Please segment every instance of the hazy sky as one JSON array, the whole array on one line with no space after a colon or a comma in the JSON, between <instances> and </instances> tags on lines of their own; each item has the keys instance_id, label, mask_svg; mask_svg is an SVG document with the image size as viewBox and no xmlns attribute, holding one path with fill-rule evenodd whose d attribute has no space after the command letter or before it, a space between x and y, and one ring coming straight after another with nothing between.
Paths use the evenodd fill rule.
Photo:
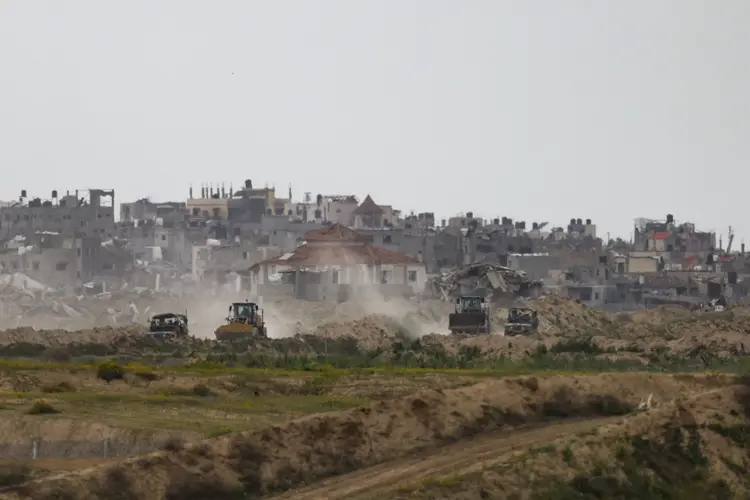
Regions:
<instances>
[{"instance_id":1,"label":"hazy sky","mask_svg":"<svg viewBox=\"0 0 750 500\"><path fill-rule=\"evenodd\" d=\"M449 0L328 0L324 1L176 0L0 0L0 199L16 198L24 187L30 195L49 196L50 191L94 187L115 188L120 202L147 196L160 200L186 198L190 182L198 190L201 180L239 184L245 178L286 191L289 181L297 194L371 194L377 203L444 216L471 210L486 217L501 216L563 224L571 217L592 218L602 232L628 236L635 216L662 218L668 213L724 234L729 224L750 243L750 222L744 210L750 179L750 30L749 0Z\"/></svg>"}]
</instances>

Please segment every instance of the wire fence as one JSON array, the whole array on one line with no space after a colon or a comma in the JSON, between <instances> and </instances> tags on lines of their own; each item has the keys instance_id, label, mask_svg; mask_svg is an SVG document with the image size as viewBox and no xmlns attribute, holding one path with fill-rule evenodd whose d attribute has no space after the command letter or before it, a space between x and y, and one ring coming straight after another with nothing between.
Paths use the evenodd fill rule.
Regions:
<instances>
[{"instance_id":1,"label":"wire fence","mask_svg":"<svg viewBox=\"0 0 750 500\"><path fill-rule=\"evenodd\" d=\"M139 455L162 449L167 443L168 439L143 441L121 441L106 439L94 441L74 441L70 440L52 441L37 439L22 443L6 444L0 444L0 459L9 460L20 460L53 458L58 459L74 459Z\"/></svg>"}]
</instances>

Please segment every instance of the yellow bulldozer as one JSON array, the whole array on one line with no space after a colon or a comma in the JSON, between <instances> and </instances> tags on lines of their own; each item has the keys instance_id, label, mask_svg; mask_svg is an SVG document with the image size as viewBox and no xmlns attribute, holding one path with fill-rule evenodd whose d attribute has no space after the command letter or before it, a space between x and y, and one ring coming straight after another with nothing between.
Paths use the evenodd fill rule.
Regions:
<instances>
[{"instance_id":1,"label":"yellow bulldozer","mask_svg":"<svg viewBox=\"0 0 750 500\"><path fill-rule=\"evenodd\" d=\"M218 327L215 331L216 339L220 341L230 341L251 338L263 338L267 337L266 325L264 321L264 314L262 309L255 303L249 302L238 302L232 303L229 307L229 313L226 319L226 323Z\"/></svg>"}]
</instances>

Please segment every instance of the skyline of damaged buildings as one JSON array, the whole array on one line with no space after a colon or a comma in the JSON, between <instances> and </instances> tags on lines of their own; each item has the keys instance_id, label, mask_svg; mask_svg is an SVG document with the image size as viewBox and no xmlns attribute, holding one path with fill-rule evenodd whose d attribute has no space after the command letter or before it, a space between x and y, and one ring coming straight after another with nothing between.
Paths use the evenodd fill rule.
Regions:
<instances>
[{"instance_id":1,"label":"skyline of damaged buildings","mask_svg":"<svg viewBox=\"0 0 750 500\"><path fill-rule=\"evenodd\" d=\"M520 279L558 289L592 306L678 300L721 293L737 297L747 294L745 282L750 272L743 245L734 253L731 232L725 249L714 233L700 231L690 222L677 222L671 214L660 220L636 219L633 241L602 241L591 218L570 218L565 226L506 218L482 219L471 212L438 221L431 212L405 214L389 205L380 205L368 195L361 202L355 195L303 195L301 201L294 201L291 186L283 198L273 187L256 188L248 179L239 188L207 185L190 191L185 201L153 202L147 198L119 204L117 218L113 189L53 191L50 198L28 197L24 190L17 201L0 205L0 274L20 273L51 287L66 287L73 293L87 283L104 281L150 287L175 282L217 286L228 285L254 294L277 292L317 300L344 300L365 285L398 295L430 293L447 298L447 290L469 293L477 280L483 283L518 283Z\"/></svg>"}]
</instances>

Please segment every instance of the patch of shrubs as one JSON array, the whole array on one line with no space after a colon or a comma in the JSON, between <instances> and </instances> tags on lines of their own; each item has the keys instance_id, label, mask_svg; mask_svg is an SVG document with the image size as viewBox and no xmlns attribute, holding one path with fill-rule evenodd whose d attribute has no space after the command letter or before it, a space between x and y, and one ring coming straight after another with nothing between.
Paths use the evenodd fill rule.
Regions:
<instances>
[{"instance_id":1,"label":"patch of shrubs","mask_svg":"<svg viewBox=\"0 0 750 500\"><path fill-rule=\"evenodd\" d=\"M101 379L108 383L115 380L119 380L124 378L125 371L123 367L117 363L113 362L104 362L97 367L97 378Z\"/></svg>"},{"instance_id":2,"label":"patch of shrubs","mask_svg":"<svg viewBox=\"0 0 750 500\"><path fill-rule=\"evenodd\" d=\"M55 408L48 402L41 400L35 402L31 408L27 412L27 414L32 415L45 415L58 414L62 412Z\"/></svg>"}]
</instances>

